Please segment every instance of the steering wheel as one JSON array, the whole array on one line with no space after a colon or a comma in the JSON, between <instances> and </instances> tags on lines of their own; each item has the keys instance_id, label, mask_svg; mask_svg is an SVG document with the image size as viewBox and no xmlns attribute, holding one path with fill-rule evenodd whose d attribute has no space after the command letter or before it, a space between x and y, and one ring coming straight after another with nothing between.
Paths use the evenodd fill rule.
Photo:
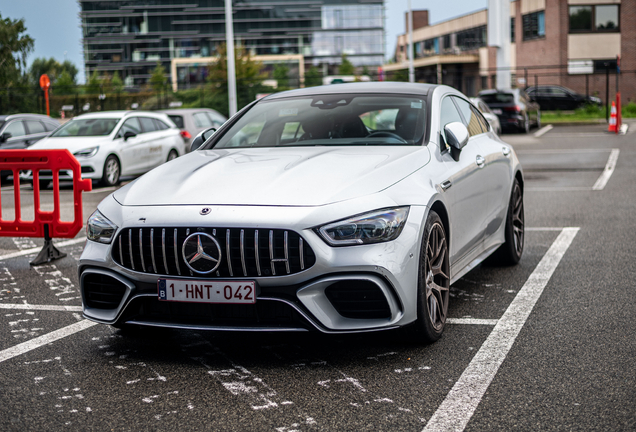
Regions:
<instances>
[{"instance_id":1,"label":"steering wheel","mask_svg":"<svg viewBox=\"0 0 636 432\"><path fill-rule=\"evenodd\" d=\"M395 133L390 132L386 131L375 131L366 136L369 137L388 137L396 139L400 142L403 143L407 143L407 141L403 138Z\"/></svg>"}]
</instances>

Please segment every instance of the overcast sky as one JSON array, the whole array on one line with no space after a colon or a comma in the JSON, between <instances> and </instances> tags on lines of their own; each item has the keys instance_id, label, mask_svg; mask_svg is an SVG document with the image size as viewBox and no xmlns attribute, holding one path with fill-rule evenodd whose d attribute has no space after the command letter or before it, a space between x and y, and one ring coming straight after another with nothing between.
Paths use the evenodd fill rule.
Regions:
<instances>
[{"instance_id":1,"label":"overcast sky","mask_svg":"<svg viewBox=\"0 0 636 432\"><path fill-rule=\"evenodd\" d=\"M0 4L0 14L3 19L8 18L15 19L24 18L28 33L35 41L34 50L28 58L29 65L35 58L43 57L48 58L52 57L61 62L67 59L77 65L81 73L77 80L83 83L85 78L81 50L81 32L79 16L80 9L77 0L3 0ZM433 24L485 8L489 0L447 0L443 1L421 0L411 0L411 5L414 10L423 9L429 9L429 23ZM397 35L405 33L405 24L404 15L408 7L408 0L385 0L386 14L386 39L385 58L391 58L394 51Z\"/></svg>"}]
</instances>

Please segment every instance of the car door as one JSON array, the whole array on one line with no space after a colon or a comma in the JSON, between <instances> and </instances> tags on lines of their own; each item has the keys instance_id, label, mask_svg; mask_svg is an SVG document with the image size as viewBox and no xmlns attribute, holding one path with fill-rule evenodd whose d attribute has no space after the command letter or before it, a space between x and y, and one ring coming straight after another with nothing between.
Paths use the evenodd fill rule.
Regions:
<instances>
[{"instance_id":1,"label":"car door","mask_svg":"<svg viewBox=\"0 0 636 432\"><path fill-rule=\"evenodd\" d=\"M164 152L164 148L166 145L164 134L158 130L153 118L145 117L140 117L139 119L147 145L147 160L144 169L149 170L158 166L165 161L164 154L167 156L167 150Z\"/></svg>"},{"instance_id":2,"label":"car door","mask_svg":"<svg viewBox=\"0 0 636 432\"><path fill-rule=\"evenodd\" d=\"M0 130L0 134L3 138L0 148L5 149L23 149L27 147L26 142L27 131L23 121L19 120L14 120L7 123L4 128Z\"/></svg>"},{"instance_id":3,"label":"car door","mask_svg":"<svg viewBox=\"0 0 636 432\"><path fill-rule=\"evenodd\" d=\"M473 140L479 144L481 156L486 160L482 169L482 186L487 196L488 208L485 220L485 238L494 234L500 226L505 217L508 205L509 189L512 179L508 160L511 156L512 148L508 145L495 138L489 133L474 135ZM488 127L488 122L477 110L470 106L470 113L463 99L458 98L455 100L465 120L470 116L473 117L467 122L478 121L485 133Z\"/></svg>"},{"instance_id":4,"label":"car door","mask_svg":"<svg viewBox=\"0 0 636 432\"><path fill-rule=\"evenodd\" d=\"M130 117L124 122L115 139L116 139L121 159L121 167L122 175L126 175L142 173L147 165L148 149L146 138L143 133L138 117ZM125 137L126 132L131 132L135 134L127 139Z\"/></svg>"},{"instance_id":5,"label":"car door","mask_svg":"<svg viewBox=\"0 0 636 432\"><path fill-rule=\"evenodd\" d=\"M25 142L25 145L29 146L33 144L48 135L49 133L46 129L43 123L37 120L26 120L25 125L27 130L27 134Z\"/></svg>"},{"instance_id":6,"label":"car door","mask_svg":"<svg viewBox=\"0 0 636 432\"><path fill-rule=\"evenodd\" d=\"M471 122L470 118L465 121L453 99L458 99L453 96L447 96L442 100L440 115L440 126L441 136L440 143L441 157L447 172L445 181L441 182L449 209L451 224L452 240L450 244L450 257L452 266L463 258L468 260L483 239L489 211L488 206L488 195L483 185L486 180L486 175L483 169L485 163L479 141L479 137L483 132L479 123ZM446 145L447 141L443 127L452 122L460 122L467 125L470 137L467 144L461 151L456 161Z\"/></svg>"}]
</instances>

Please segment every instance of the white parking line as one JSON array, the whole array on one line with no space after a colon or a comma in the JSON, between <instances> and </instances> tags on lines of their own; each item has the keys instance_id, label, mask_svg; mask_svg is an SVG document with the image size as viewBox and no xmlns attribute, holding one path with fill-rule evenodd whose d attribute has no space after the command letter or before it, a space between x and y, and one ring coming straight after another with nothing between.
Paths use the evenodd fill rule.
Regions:
<instances>
[{"instance_id":1,"label":"white parking line","mask_svg":"<svg viewBox=\"0 0 636 432\"><path fill-rule=\"evenodd\" d=\"M546 133L553 129L553 125L547 125L542 128L538 130L534 133L534 137L538 138L539 137L540 137Z\"/></svg>"},{"instance_id":2,"label":"white parking line","mask_svg":"<svg viewBox=\"0 0 636 432\"><path fill-rule=\"evenodd\" d=\"M76 333L98 324L87 320L82 320L82 321L75 323L60 329L41 336L28 341L7 349L0 351L0 363L7 360L48 344Z\"/></svg>"},{"instance_id":3,"label":"white parking line","mask_svg":"<svg viewBox=\"0 0 636 432\"><path fill-rule=\"evenodd\" d=\"M0 304L0 309L25 310L32 310L55 311L82 312L82 307L80 306L49 305L43 305L21 304Z\"/></svg>"},{"instance_id":4,"label":"white parking line","mask_svg":"<svg viewBox=\"0 0 636 432\"><path fill-rule=\"evenodd\" d=\"M615 148L611 152L604 170L603 172L594 185L592 189L595 190L603 190L610 178L613 173L619 156L620 150Z\"/></svg>"},{"instance_id":5,"label":"white parking line","mask_svg":"<svg viewBox=\"0 0 636 432\"><path fill-rule=\"evenodd\" d=\"M463 325L496 325L499 321L496 319L487 319L465 318L448 318L447 321L448 324Z\"/></svg>"},{"instance_id":6,"label":"white parking line","mask_svg":"<svg viewBox=\"0 0 636 432\"><path fill-rule=\"evenodd\" d=\"M464 430L501 365L505 359L532 310L562 258L580 229L575 228L564 228L507 309L475 356L427 424L423 431L453 431L460 432Z\"/></svg>"},{"instance_id":7,"label":"white parking line","mask_svg":"<svg viewBox=\"0 0 636 432\"><path fill-rule=\"evenodd\" d=\"M13 258L31 254L35 254L39 253L42 248L37 246L36 248L32 248L4 255L0 255L0 261ZM53 244L57 247L62 247L72 245L86 241L86 237L82 237L80 238L74 239L60 242Z\"/></svg>"}]
</instances>

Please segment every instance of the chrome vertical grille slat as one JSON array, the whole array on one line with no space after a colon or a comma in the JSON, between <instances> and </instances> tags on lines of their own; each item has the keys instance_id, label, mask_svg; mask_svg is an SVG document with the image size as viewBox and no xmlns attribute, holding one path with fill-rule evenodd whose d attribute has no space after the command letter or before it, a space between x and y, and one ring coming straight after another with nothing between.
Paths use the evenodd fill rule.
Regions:
<instances>
[{"instance_id":1,"label":"chrome vertical grille slat","mask_svg":"<svg viewBox=\"0 0 636 432\"><path fill-rule=\"evenodd\" d=\"M162 250L164 269L165 273L163 274L170 274L167 263L166 251L165 242L165 236L166 230L164 229L166 228L162 229Z\"/></svg>"},{"instance_id":2,"label":"chrome vertical grille slat","mask_svg":"<svg viewBox=\"0 0 636 432\"><path fill-rule=\"evenodd\" d=\"M202 278L264 278L298 273L312 267L315 263L315 256L311 248L298 233L284 229L208 227L160 227L144 226L122 229L115 240L111 255L114 262L126 269L156 275ZM221 265L213 274L200 274L188 269L182 255L182 245L187 237L196 232L201 232L216 238L221 248ZM218 252L207 250L214 258Z\"/></svg>"},{"instance_id":3,"label":"chrome vertical grille slat","mask_svg":"<svg viewBox=\"0 0 636 432\"><path fill-rule=\"evenodd\" d=\"M226 260L228 264L228 270L231 277L233 277L232 262L230 245L230 241L231 237L230 236L231 232L229 228L226 231Z\"/></svg>"},{"instance_id":4,"label":"chrome vertical grille slat","mask_svg":"<svg viewBox=\"0 0 636 432\"><path fill-rule=\"evenodd\" d=\"M128 234L129 251L132 270L135 270L134 259L133 253L132 250L132 231L130 228L128 231L129 236Z\"/></svg>"},{"instance_id":5,"label":"chrome vertical grille slat","mask_svg":"<svg viewBox=\"0 0 636 432\"><path fill-rule=\"evenodd\" d=\"M174 232L173 247L175 259L175 263L177 270L178 275L180 276L181 274L179 262L179 250L177 244L177 239L178 231L175 227Z\"/></svg>"},{"instance_id":6,"label":"chrome vertical grille slat","mask_svg":"<svg viewBox=\"0 0 636 432\"><path fill-rule=\"evenodd\" d=\"M146 268L145 263L143 249L143 240L142 242L143 229L140 228L139 231L139 243L140 257L143 271L146 272Z\"/></svg>"},{"instance_id":7,"label":"chrome vertical grille slat","mask_svg":"<svg viewBox=\"0 0 636 432\"><path fill-rule=\"evenodd\" d=\"M287 274L290 274L289 258L288 243L288 231L284 231L284 252L285 262Z\"/></svg>"},{"instance_id":8,"label":"chrome vertical grille slat","mask_svg":"<svg viewBox=\"0 0 636 432\"><path fill-rule=\"evenodd\" d=\"M244 276L247 276L247 272L245 260L245 247L244 243L245 237L245 232L242 228L240 231L240 253L243 272Z\"/></svg>"},{"instance_id":9,"label":"chrome vertical grille slat","mask_svg":"<svg viewBox=\"0 0 636 432\"><path fill-rule=\"evenodd\" d=\"M275 271L274 258L274 247L273 230L269 230L269 248L270 260L272 275L276 275Z\"/></svg>"},{"instance_id":10,"label":"chrome vertical grille slat","mask_svg":"<svg viewBox=\"0 0 636 432\"><path fill-rule=\"evenodd\" d=\"M254 244L255 254L256 267L258 276L261 276L260 260L259 255L259 231L255 229L255 240Z\"/></svg>"},{"instance_id":11,"label":"chrome vertical grille slat","mask_svg":"<svg viewBox=\"0 0 636 432\"><path fill-rule=\"evenodd\" d=\"M152 264L154 272L154 273L158 273L156 264L155 260L154 245L154 229L150 229L150 240L151 258Z\"/></svg>"}]
</instances>

